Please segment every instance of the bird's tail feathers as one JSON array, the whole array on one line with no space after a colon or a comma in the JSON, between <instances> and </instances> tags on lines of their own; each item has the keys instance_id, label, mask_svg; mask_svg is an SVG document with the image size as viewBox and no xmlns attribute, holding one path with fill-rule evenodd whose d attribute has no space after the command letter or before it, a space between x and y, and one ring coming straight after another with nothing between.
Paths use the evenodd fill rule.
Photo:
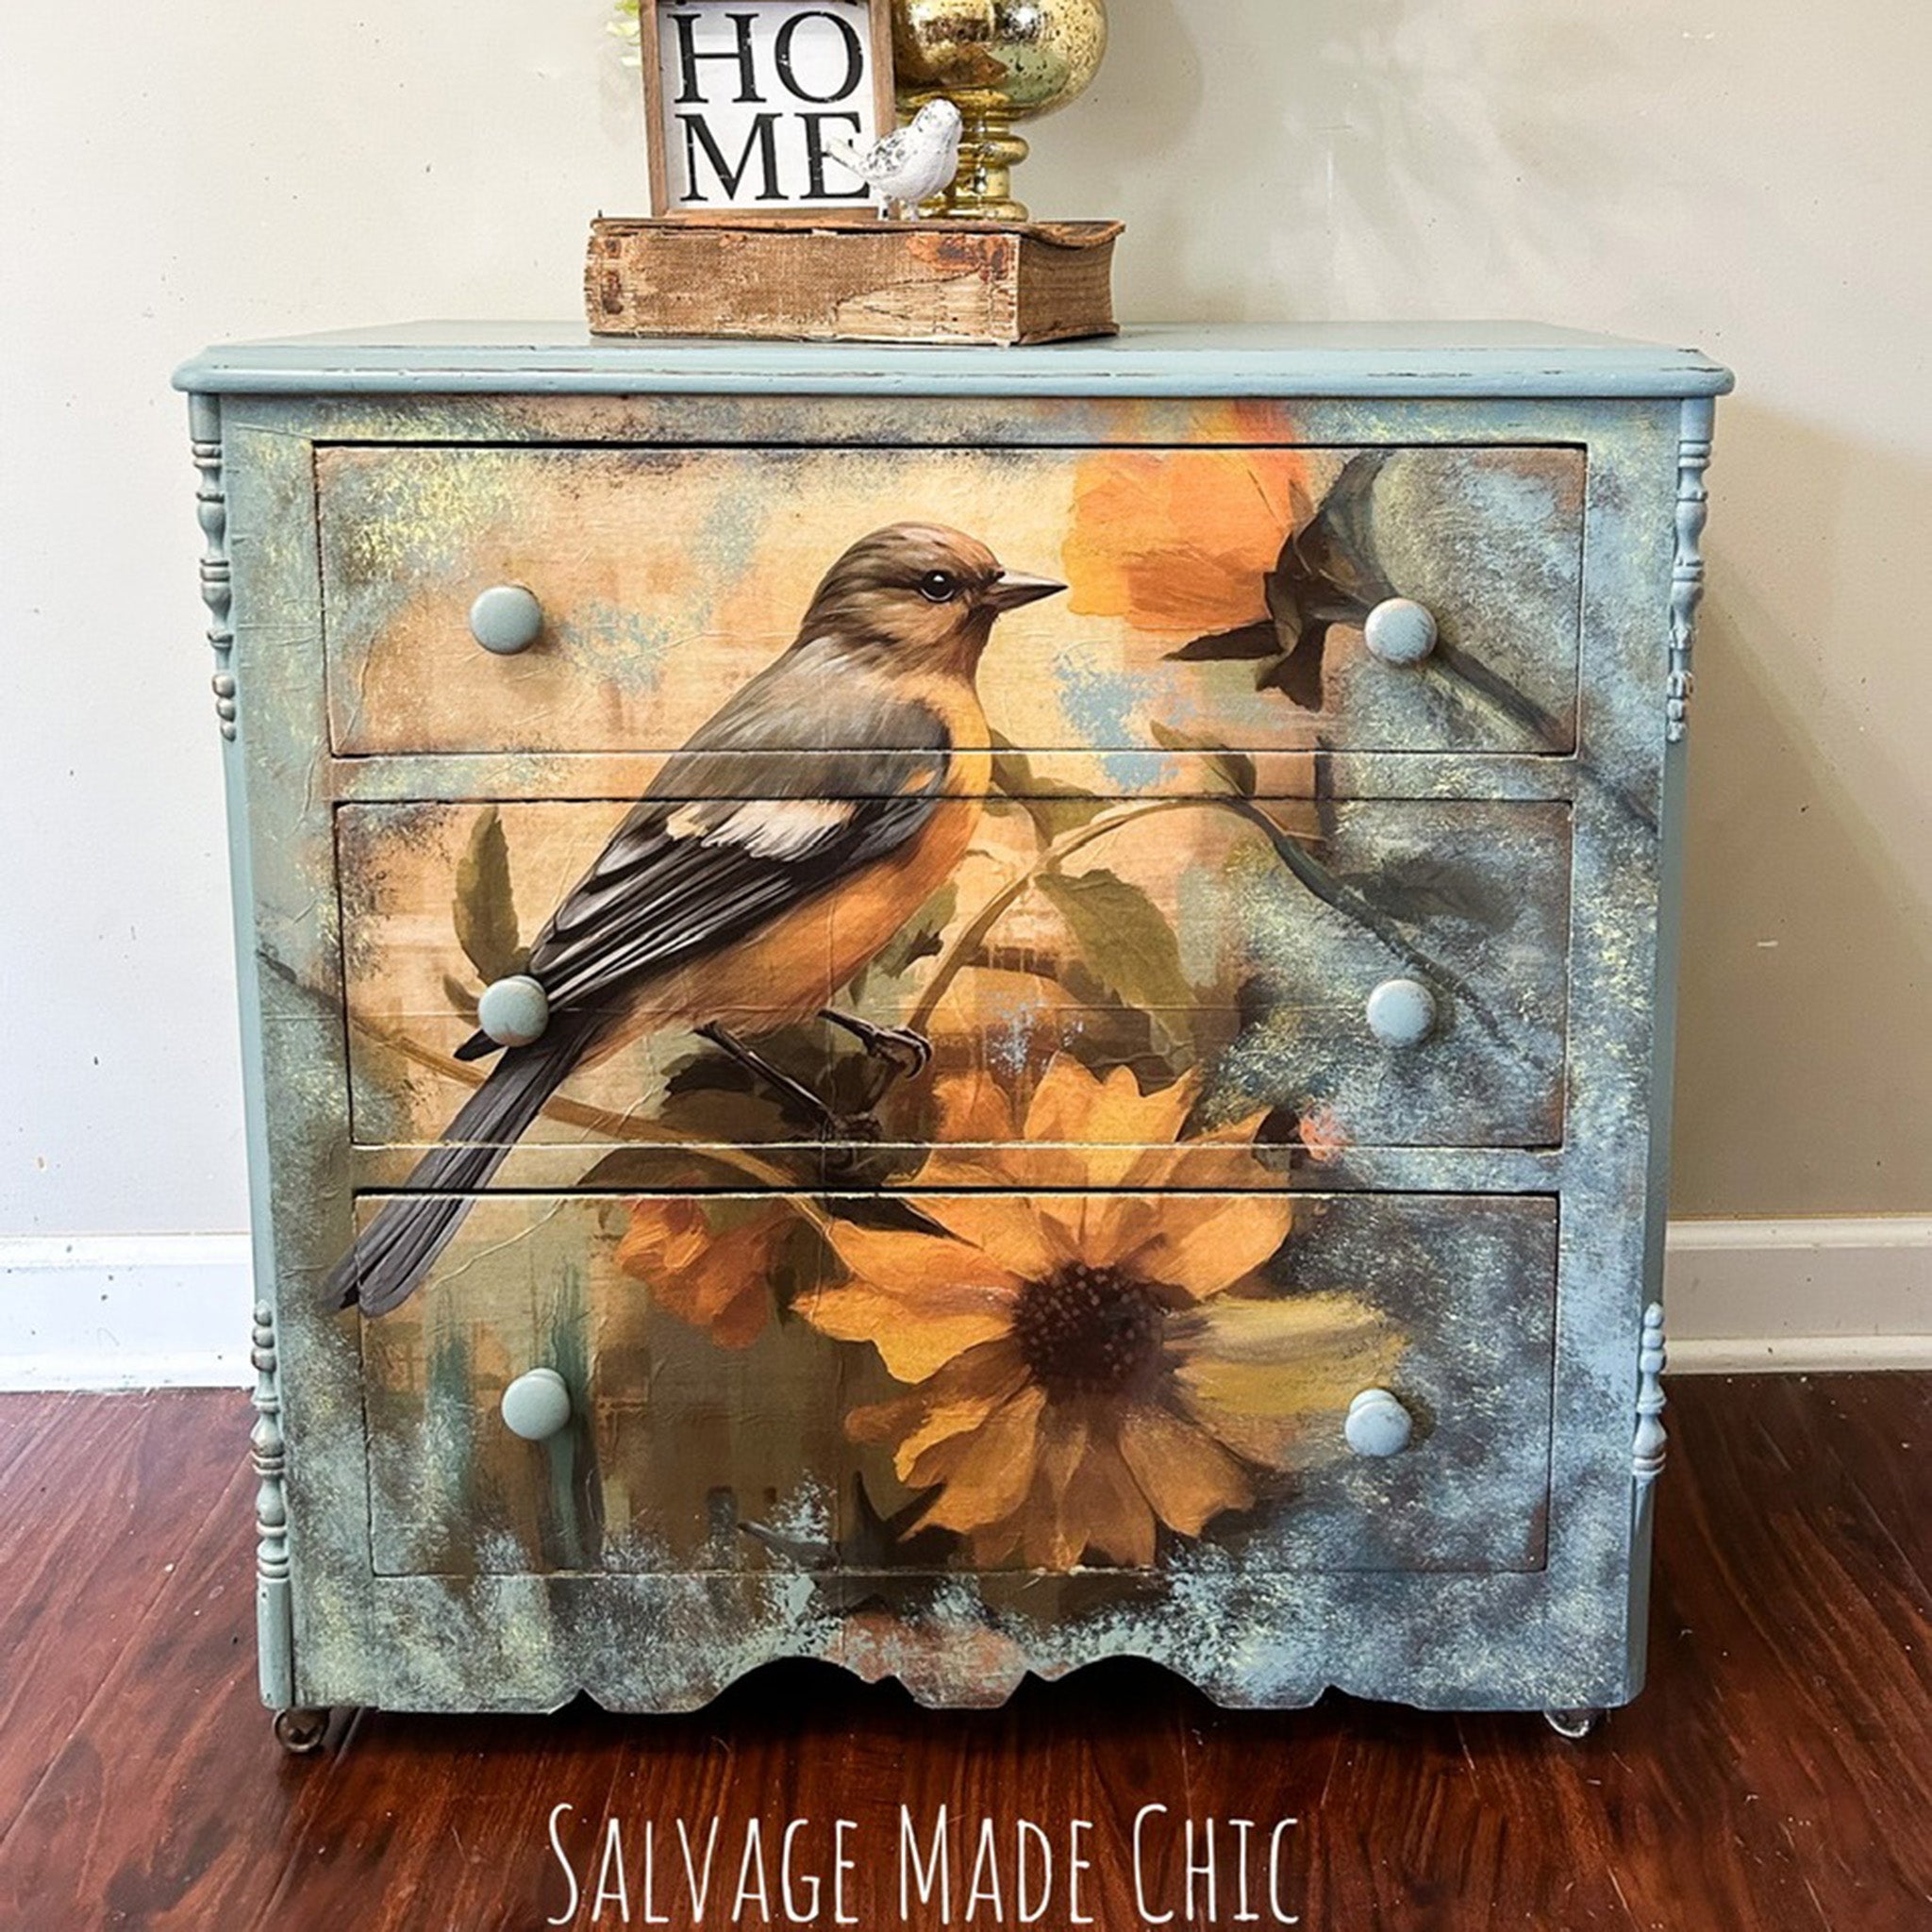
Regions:
<instances>
[{"instance_id":1,"label":"bird's tail feathers","mask_svg":"<svg viewBox=\"0 0 1932 1932\"><path fill-rule=\"evenodd\" d=\"M508 1052L450 1124L441 1142L423 1156L401 1192L387 1201L328 1277L327 1291L343 1307L358 1305L367 1317L387 1313L404 1302L456 1232L470 1207L473 1193L487 1184L522 1133L532 1124L583 1051L583 1040L565 1035Z\"/></svg>"},{"instance_id":2,"label":"bird's tail feathers","mask_svg":"<svg viewBox=\"0 0 1932 1932\"><path fill-rule=\"evenodd\" d=\"M861 150L850 142L840 138L822 135L820 144L823 152L839 162L861 180L867 179L864 168L864 156Z\"/></svg>"}]
</instances>

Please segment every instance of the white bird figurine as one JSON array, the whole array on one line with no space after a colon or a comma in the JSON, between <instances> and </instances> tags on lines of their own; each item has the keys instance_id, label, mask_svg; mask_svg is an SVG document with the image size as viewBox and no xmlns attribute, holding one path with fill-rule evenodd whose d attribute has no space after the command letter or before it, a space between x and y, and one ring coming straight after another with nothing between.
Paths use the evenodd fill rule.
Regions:
<instances>
[{"instance_id":1,"label":"white bird figurine","mask_svg":"<svg viewBox=\"0 0 1932 1932\"><path fill-rule=\"evenodd\" d=\"M825 139L824 151L867 183L876 199L882 219L908 219L916 216L918 204L946 187L957 174L962 128L961 112L952 101L938 97L923 105L909 125L876 141L863 151L843 141Z\"/></svg>"}]
</instances>

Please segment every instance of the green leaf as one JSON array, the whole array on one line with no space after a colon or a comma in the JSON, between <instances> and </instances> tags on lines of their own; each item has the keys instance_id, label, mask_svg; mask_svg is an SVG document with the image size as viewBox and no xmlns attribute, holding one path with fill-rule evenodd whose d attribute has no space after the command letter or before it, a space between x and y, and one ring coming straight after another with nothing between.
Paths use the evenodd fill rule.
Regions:
<instances>
[{"instance_id":1,"label":"green leaf","mask_svg":"<svg viewBox=\"0 0 1932 1932\"><path fill-rule=\"evenodd\" d=\"M614 1193L692 1191L729 1183L734 1171L699 1151L674 1144L658 1146L637 1144L613 1149L591 1164L575 1184L583 1190Z\"/></svg>"},{"instance_id":2,"label":"green leaf","mask_svg":"<svg viewBox=\"0 0 1932 1932\"><path fill-rule=\"evenodd\" d=\"M895 979L922 958L937 956L942 949L941 933L954 917L958 904L958 887L950 881L935 891L908 923L874 956L871 969Z\"/></svg>"},{"instance_id":3,"label":"green leaf","mask_svg":"<svg viewBox=\"0 0 1932 1932\"><path fill-rule=\"evenodd\" d=\"M1254 797L1257 787L1257 768L1253 758L1209 740L1186 734L1156 721L1150 726L1154 738L1166 749L1206 754L1210 768L1237 796Z\"/></svg>"},{"instance_id":4,"label":"green leaf","mask_svg":"<svg viewBox=\"0 0 1932 1932\"><path fill-rule=\"evenodd\" d=\"M1230 630L1204 635L1166 654L1169 661L1187 662L1241 661L1276 657L1284 646L1272 620L1258 620Z\"/></svg>"},{"instance_id":5,"label":"green leaf","mask_svg":"<svg viewBox=\"0 0 1932 1932\"><path fill-rule=\"evenodd\" d=\"M1032 820L1043 842L1049 842L1091 822L1109 803L1068 783L1035 777L1033 795L1018 800Z\"/></svg>"},{"instance_id":6,"label":"green leaf","mask_svg":"<svg viewBox=\"0 0 1932 1932\"><path fill-rule=\"evenodd\" d=\"M1182 970L1174 929L1145 891L1108 870L1098 869L1077 874L1043 873L1037 883L1070 927L1092 973L1126 1004L1146 1010L1184 1011L1192 1008L1196 996Z\"/></svg>"},{"instance_id":7,"label":"green leaf","mask_svg":"<svg viewBox=\"0 0 1932 1932\"><path fill-rule=\"evenodd\" d=\"M1042 844L1087 824L1107 808L1108 801L1067 782L1040 776L1025 757L1012 748L1011 742L995 733L991 770L993 786L1026 811Z\"/></svg>"},{"instance_id":8,"label":"green leaf","mask_svg":"<svg viewBox=\"0 0 1932 1932\"><path fill-rule=\"evenodd\" d=\"M1032 780L1030 763L1003 734L995 729L990 729L989 736L991 748L991 769L993 787L1011 797L1022 797Z\"/></svg>"},{"instance_id":9,"label":"green leaf","mask_svg":"<svg viewBox=\"0 0 1932 1932\"><path fill-rule=\"evenodd\" d=\"M479 1018L477 1001L475 992L453 975L446 974L442 975L442 987L453 1011L474 1026Z\"/></svg>"},{"instance_id":10,"label":"green leaf","mask_svg":"<svg viewBox=\"0 0 1932 1932\"><path fill-rule=\"evenodd\" d=\"M522 970L525 960L514 905L507 844L497 809L493 805L479 816L457 870L453 911L455 932L461 948L485 985Z\"/></svg>"}]
</instances>

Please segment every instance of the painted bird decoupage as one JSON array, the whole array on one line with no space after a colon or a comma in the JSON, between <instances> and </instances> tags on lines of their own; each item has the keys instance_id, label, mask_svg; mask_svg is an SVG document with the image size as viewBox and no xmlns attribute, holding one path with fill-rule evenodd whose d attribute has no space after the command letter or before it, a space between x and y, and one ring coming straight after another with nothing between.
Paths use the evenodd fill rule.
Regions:
<instances>
[{"instance_id":1,"label":"painted bird decoupage","mask_svg":"<svg viewBox=\"0 0 1932 1932\"><path fill-rule=\"evenodd\" d=\"M1493 1429L1444 1442L1434 1487L1343 1451L1350 1398L1400 1377L1418 1431L1472 1391L1534 1403L1551 1310L1520 1284L1553 1273L1555 1209L1543 1198L1372 1194L1350 1182L1377 1146L1550 1146L1561 1134L1569 808L1560 803L1349 796L1347 753L1396 745L1474 755L1574 743L1574 667L1542 641L1575 618L1579 459L1565 449L435 450L322 453L332 742L345 754L494 747L568 775L540 797L345 804L337 813L356 1141L385 1164L326 1292L357 1311L371 1430L375 1567L398 1574L591 1570L1175 1574L1235 1550L1262 1564L1513 1569L1540 1562L1541 1470ZM536 650L482 665L460 633L479 558L541 592L546 631ZM569 1425L541 1446L510 1434L485 1397L541 1363L572 1392ZM1363 646L1368 613L1391 597L1426 599L1440 634L1425 664L1392 667ZM1425 1004L1427 1051L1405 1053L1363 1019L1367 995L1396 981ZM1496 566L1465 554L1457 530L1501 503L1536 540ZM444 548L395 570L393 532L428 501ZM520 1026L489 1025L494 989L526 991Z\"/></svg>"}]
</instances>

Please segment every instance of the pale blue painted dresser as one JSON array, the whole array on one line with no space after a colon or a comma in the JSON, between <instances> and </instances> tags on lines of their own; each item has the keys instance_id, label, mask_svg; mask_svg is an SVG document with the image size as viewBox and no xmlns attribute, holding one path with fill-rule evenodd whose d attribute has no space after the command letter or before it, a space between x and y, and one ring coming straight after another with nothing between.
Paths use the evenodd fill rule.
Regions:
<instances>
[{"instance_id":1,"label":"pale blue painted dresser","mask_svg":"<svg viewBox=\"0 0 1932 1932\"><path fill-rule=\"evenodd\" d=\"M525 325L426 325L215 349L185 367L230 811L254 1190L261 1690L291 1746L313 1746L326 1707L545 1710L582 1691L621 1710L689 1708L767 1658L826 1657L938 1705L998 1702L1020 1679L1124 1653L1156 1657L1227 1704L1297 1706L1329 1687L1427 1707L1543 1709L1571 1730L1641 1685L1653 1482L1663 1464L1661 1271L1677 847L1713 406L1730 377L1700 355L1522 325L1132 328L1111 341L1013 350L607 342Z\"/></svg>"}]
</instances>

